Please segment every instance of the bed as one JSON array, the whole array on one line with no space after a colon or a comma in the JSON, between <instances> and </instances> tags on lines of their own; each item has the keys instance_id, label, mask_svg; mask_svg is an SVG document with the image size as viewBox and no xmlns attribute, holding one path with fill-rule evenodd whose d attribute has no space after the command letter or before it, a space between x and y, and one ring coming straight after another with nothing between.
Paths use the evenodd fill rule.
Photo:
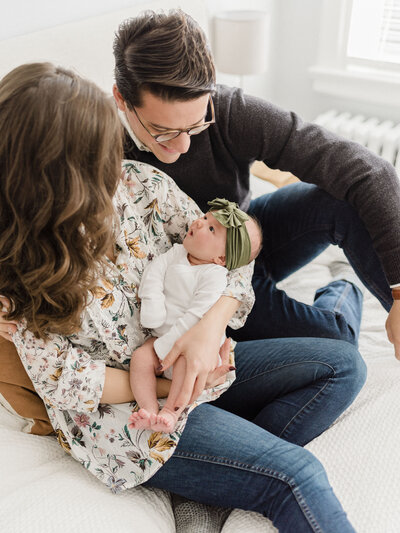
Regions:
<instances>
[{"instance_id":1,"label":"bed","mask_svg":"<svg viewBox=\"0 0 400 533\"><path fill-rule=\"evenodd\" d=\"M38 532L43 533L65 533L75 529L87 533L108 533L113 530L122 533L173 533L175 526L170 495L164 491L139 488L114 495L63 451L53 438L36 436L23 432L27 421L18 416L6 405L0 405L0 518L1 530L6 533ZM372 296L366 293L360 343L360 350L368 365L368 380L354 404L322 435L307 446L324 464L330 480L358 533L397 533L400 528L400 464L399 455L400 431L400 362L394 358L392 347L386 338L384 327L386 314ZM109 91L112 83L112 66L111 45L113 33L119 22L145 8L169 7L172 2L150 2L119 11L0 42L0 76L22 62L34 60L51 60L67 66L73 66ZM330 280L328 264L338 251L331 247L304 269L281 284L291 295L310 303L315 290ZM267 519L255 513L232 510L223 526L222 533L268 533L276 530ZM200 0L181 1L180 6L207 25L207 14ZM252 186L255 196L271 189L271 185L253 178ZM102 56L101 66L89 59Z\"/></svg>"}]
</instances>

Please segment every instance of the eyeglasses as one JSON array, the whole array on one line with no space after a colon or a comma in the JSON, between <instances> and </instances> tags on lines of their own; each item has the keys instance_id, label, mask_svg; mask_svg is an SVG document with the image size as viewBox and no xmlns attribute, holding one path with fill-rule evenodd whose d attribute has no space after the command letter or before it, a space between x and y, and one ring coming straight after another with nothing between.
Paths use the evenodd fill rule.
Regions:
<instances>
[{"instance_id":1,"label":"eyeglasses","mask_svg":"<svg viewBox=\"0 0 400 533\"><path fill-rule=\"evenodd\" d=\"M132 108L136 116L140 123L149 135L157 142L163 142L172 140L178 137L180 134L185 133L190 136L199 134L208 128L210 125L215 123L215 115L213 101L210 95L209 100L211 115L211 120L203 123L200 125L184 129L170 130L160 134L155 134L151 133L148 129L143 123L134 107Z\"/></svg>"}]
</instances>

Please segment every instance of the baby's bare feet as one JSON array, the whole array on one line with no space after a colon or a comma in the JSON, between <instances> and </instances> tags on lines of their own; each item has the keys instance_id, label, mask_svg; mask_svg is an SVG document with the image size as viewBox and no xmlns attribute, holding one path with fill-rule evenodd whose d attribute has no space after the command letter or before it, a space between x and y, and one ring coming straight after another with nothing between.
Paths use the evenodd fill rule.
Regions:
<instances>
[{"instance_id":1,"label":"baby's bare feet","mask_svg":"<svg viewBox=\"0 0 400 533\"><path fill-rule=\"evenodd\" d=\"M165 433L172 433L176 425L178 416L176 414L165 408L164 407L156 417L155 423L151 423L151 428L155 431L159 431Z\"/></svg>"},{"instance_id":2,"label":"baby's bare feet","mask_svg":"<svg viewBox=\"0 0 400 533\"><path fill-rule=\"evenodd\" d=\"M129 420L129 428L134 429L152 429L152 424L156 421L157 415L149 412L145 409L141 408L138 412L134 412L130 415Z\"/></svg>"}]
</instances>

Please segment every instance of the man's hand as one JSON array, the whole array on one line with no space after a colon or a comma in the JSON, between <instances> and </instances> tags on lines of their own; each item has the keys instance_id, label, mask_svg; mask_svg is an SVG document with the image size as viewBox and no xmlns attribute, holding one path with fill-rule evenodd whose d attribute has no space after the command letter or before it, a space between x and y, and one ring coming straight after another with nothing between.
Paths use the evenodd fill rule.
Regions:
<instances>
[{"instance_id":1,"label":"man's hand","mask_svg":"<svg viewBox=\"0 0 400 533\"><path fill-rule=\"evenodd\" d=\"M7 321L3 318L8 312L10 303L8 299L4 297L0 296L0 303L1 307L0 314L0 336L12 342L11 333L15 333L17 329L17 323L14 321Z\"/></svg>"},{"instance_id":2,"label":"man's hand","mask_svg":"<svg viewBox=\"0 0 400 533\"><path fill-rule=\"evenodd\" d=\"M394 300L393 304L386 321L386 329L388 338L390 342L394 345L395 355L398 360L400 360L400 300Z\"/></svg>"}]
</instances>

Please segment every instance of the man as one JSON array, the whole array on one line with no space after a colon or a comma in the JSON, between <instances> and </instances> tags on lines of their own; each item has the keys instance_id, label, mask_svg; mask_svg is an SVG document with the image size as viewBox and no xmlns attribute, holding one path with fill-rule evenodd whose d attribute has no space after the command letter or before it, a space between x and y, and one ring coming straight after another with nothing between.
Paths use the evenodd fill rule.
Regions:
<instances>
[{"instance_id":1,"label":"man","mask_svg":"<svg viewBox=\"0 0 400 533\"><path fill-rule=\"evenodd\" d=\"M362 299L359 282L355 275L336 276L337 280L317 292L313 307L297 302L276 288L276 283L307 263L332 243L342 247L357 275L388 311L387 329L389 338L394 344L396 357L400 359L400 304L398 300L400 281L400 186L394 169L390 164L359 145L339 138L315 125L302 122L294 113L286 112L263 100L245 95L238 89L216 86L213 60L204 33L192 18L179 11L167 15L148 12L121 25L114 41L115 77L114 96L127 132L126 157L147 162L165 171L205 210L207 200L215 196L226 197L239 203L240 207L258 218L264 233L264 248L256 264L253 284L257 301L244 327L231 335L239 341L269 337L312 336L340 338L356 344L359 325L357 315ZM289 186L255 200L250 200L249 167L256 160L262 160L270 167L291 172L304 182Z\"/></svg>"}]
</instances>

